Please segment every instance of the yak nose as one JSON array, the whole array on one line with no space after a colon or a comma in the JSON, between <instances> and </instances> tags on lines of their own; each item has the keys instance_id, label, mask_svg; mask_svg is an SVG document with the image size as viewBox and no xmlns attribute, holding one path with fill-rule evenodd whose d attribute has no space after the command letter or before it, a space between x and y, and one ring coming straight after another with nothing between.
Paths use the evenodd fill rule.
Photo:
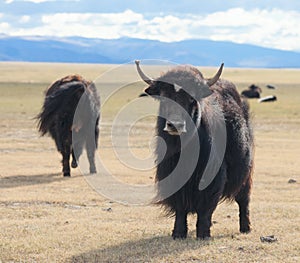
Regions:
<instances>
[{"instance_id":1,"label":"yak nose","mask_svg":"<svg viewBox=\"0 0 300 263\"><path fill-rule=\"evenodd\" d=\"M180 135L182 133L186 132L186 125L185 121L166 121L166 124L164 130L165 131L172 135Z\"/></svg>"}]
</instances>

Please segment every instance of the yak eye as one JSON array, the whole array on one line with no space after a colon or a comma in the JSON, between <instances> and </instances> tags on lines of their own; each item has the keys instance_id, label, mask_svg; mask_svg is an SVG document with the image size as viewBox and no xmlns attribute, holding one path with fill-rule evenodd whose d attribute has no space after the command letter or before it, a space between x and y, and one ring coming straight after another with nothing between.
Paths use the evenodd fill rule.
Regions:
<instances>
[{"instance_id":1,"label":"yak eye","mask_svg":"<svg viewBox=\"0 0 300 263\"><path fill-rule=\"evenodd\" d=\"M195 102L195 101L194 97L190 96L189 99L189 101L191 104Z\"/></svg>"}]
</instances>

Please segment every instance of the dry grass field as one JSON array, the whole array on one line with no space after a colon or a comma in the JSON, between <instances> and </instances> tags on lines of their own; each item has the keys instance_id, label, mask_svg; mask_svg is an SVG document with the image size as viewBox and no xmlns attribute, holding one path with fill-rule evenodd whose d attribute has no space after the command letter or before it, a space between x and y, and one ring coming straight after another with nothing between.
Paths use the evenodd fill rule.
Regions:
<instances>
[{"instance_id":1,"label":"dry grass field","mask_svg":"<svg viewBox=\"0 0 300 263\"><path fill-rule=\"evenodd\" d=\"M48 85L56 79L72 73L78 73L92 80L96 79L113 65L90 65L26 63L0 63L0 228L0 262L300 262L300 84L300 70L264 69L258 70L225 68L223 77L233 81L241 90L253 83L260 85L263 90L262 96L274 94L278 97L278 102L261 104L251 100L256 144L255 168L251 207L252 232L247 235L238 233L238 208L236 204L221 203L213 215L212 240L200 241L195 238L195 216L189 216L189 231L187 239L173 241L170 234L173 226L173 218L165 217L160 208L152 205L138 206L124 205L104 197L95 191L87 182L78 169L73 169L71 178L63 178L61 171L60 156L56 150L53 141L48 137L40 137L37 132L34 117L39 111L43 100L43 92ZM114 95L114 100L109 100L103 113L104 120L100 142L102 146L101 154L111 169L115 176L127 183L146 184L153 182L154 171L141 172L124 167L115 157L110 144L109 124L118 106L124 105L139 95L143 87L143 83L137 83ZM149 154L148 143L142 138L151 136L154 125L152 118L137 123L133 136L129 141L135 154L145 156ZM111 78L101 90L106 93L121 77L129 82L138 79L134 70ZM260 236L276 235L277 243L261 243ZM211 68L201 69L206 76L211 76L215 70ZM268 83L275 85L279 89L269 90L264 86ZM157 107L149 98L144 107ZM289 179L295 179L297 183L288 183ZM127 123L119 123L121 128ZM132 114L141 110L137 108Z\"/></svg>"}]
</instances>

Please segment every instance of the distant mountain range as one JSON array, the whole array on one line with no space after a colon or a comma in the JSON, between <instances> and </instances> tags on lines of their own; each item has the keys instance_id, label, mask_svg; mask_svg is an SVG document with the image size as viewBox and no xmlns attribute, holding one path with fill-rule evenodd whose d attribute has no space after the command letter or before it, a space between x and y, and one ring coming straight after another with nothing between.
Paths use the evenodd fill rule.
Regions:
<instances>
[{"instance_id":1,"label":"distant mountain range","mask_svg":"<svg viewBox=\"0 0 300 263\"><path fill-rule=\"evenodd\" d=\"M76 37L63 38L27 37L9 37L4 35L0 36L0 61L17 61L40 62L61 62L84 63L105 63L109 64L114 63L119 64L128 62L137 59L160 59L167 60L182 64L189 64L205 66L215 66L223 62L229 67L279 68L300 68L300 53L273 49L250 45L227 42L204 40L190 40L168 43L143 39L123 38L114 40L96 39L92 39Z\"/></svg>"}]
</instances>

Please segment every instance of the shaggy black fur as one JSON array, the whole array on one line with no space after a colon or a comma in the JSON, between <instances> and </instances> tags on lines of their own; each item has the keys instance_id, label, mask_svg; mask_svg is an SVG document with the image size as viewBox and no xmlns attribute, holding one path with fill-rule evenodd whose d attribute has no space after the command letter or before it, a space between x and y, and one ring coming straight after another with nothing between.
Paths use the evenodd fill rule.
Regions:
<instances>
[{"instance_id":1,"label":"shaggy black fur","mask_svg":"<svg viewBox=\"0 0 300 263\"><path fill-rule=\"evenodd\" d=\"M38 129L42 136L49 133L54 140L58 151L62 154L63 176L70 176L70 156L72 153L72 167L77 168L77 160L82 151L84 146L86 147L91 173L96 173L94 157L97 146L98 136L99 132L98 128L100 104L100 100L95 85L91 82L87 81L78 75L69 75L57 81L50 85L45 94L45 98L42 110L37 117L38 121ZM74 114L79 101L86 107L82 107L82 111L77 113L76 122L73 123ZM79 138L76 142L72 142L72 133L77 132L79 135L75 138ZM76 145L77 154L76 158L73 149ZM95 141L89 138L95 138Z\"/></svg>"},{"instance_id":2,"label":"shaggy black fur","mask_svg":"<svg viewBox=\"0 0 300 263\"><path fill-rule=\"evenodd\" d=\"M164 96L181 105L189 114L196 125L197 116L201 116L201 120L197 127L197 131L193 133L188 126L185 136L198 136L201 148L198 158L198 163L192 175L182 188L172 195L158 203L164 206L168 213L175 216L175 222L172 234L173 238L187 238L187 214L192 213L197 213L197 237L201 239L210 237L211 217L219 201L226 199L234 200L239 204L240 218L240 232L246 233L250 231L249 204L253 165L253 137L249 114L248 104L239 95L233 83L225 80L219 80L209 88L213 93L205 98L201 97L201 90L207 88L206 81L196 68L188 66L180 66L164 74L157 79L153 80L145 91L150 96L160 96L160 110L159 117L163 114L170 116L170 108L166 107ZM221 166L216 176L206 189L199 191L199 183L207 163L210 154L212 142L209 120L213 122L219 118L219 112L223 113L227 131L227 139L225 155ZM167 146L166 154L160 149L161 145L157 145L156 151L158 160L163 160L157 165L156 180L160 181L168 176L173 171L177 164L181 154L189 155L188 148L194 146L187 144L182 150L180 138L165 131L166 118L158 117L157 122L157 135L163 138ZM185 90L176 90L174 83L185 88ZM158 197L166 190L158 187ZM181 175L184 176L184 168ZM192 98L189 94L193 94Z\"/></svg>"}]
</instances>

